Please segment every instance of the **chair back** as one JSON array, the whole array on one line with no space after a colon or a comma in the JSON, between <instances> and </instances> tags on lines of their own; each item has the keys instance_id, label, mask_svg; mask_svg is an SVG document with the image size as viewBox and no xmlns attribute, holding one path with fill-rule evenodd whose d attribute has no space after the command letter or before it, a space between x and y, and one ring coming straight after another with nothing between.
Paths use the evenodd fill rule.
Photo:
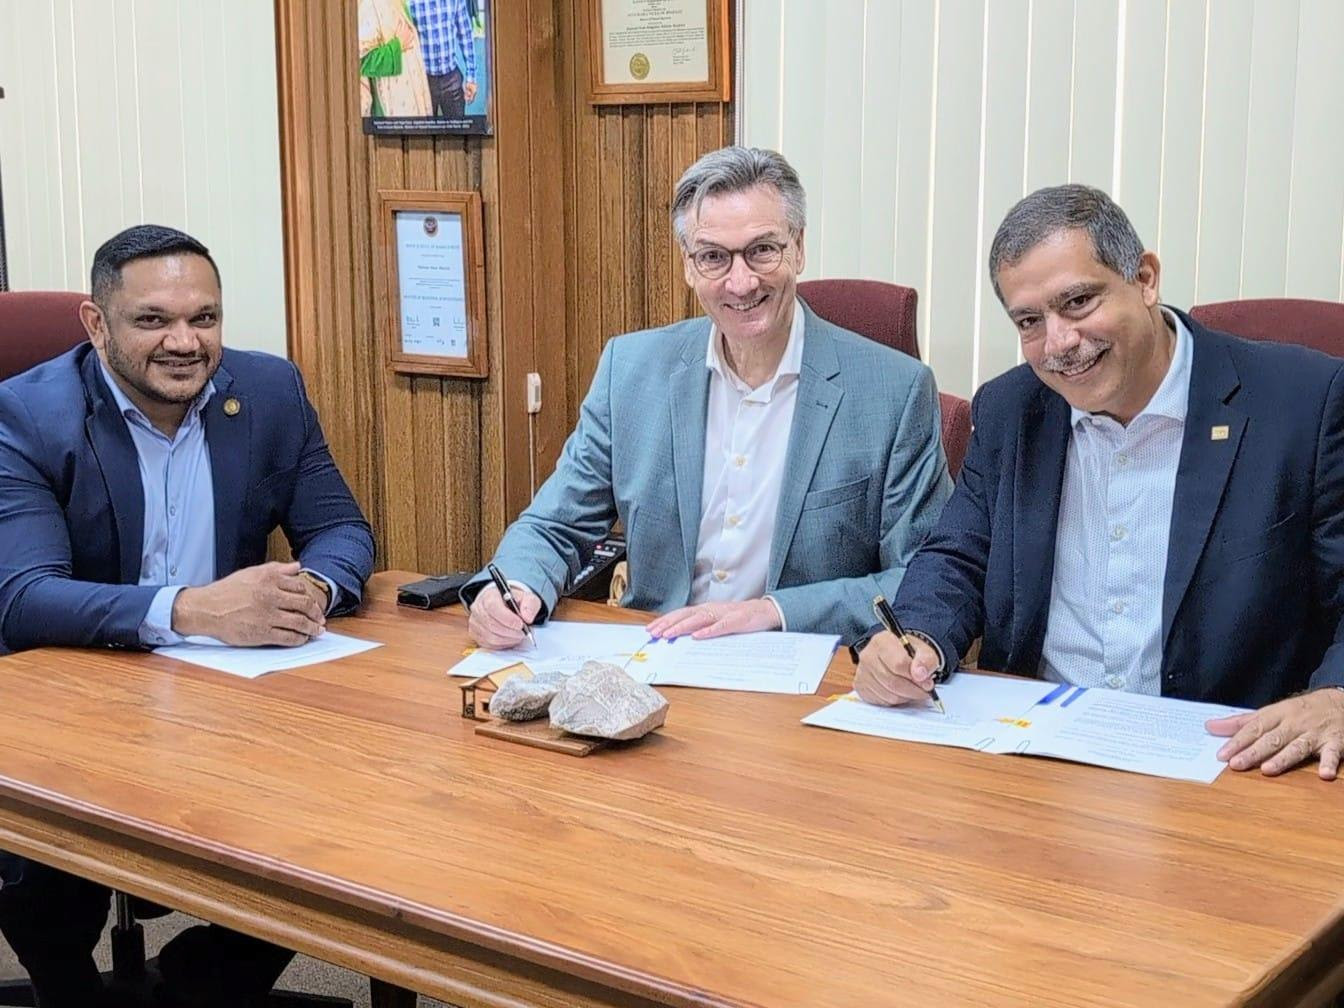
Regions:
<instances>
[{"instance_id":1,"label":"chair back","mask_svg":"<svg viewBox=\"0 0 1344 1008\"><path fill-rule=\"evenodd\" d=\"M88 298L84 294L73 292L0 292L0 382L66 352L88 338L78 314L79 305Z\"/></svg>"},{"instance_id":2,"label":"chair back","mask_svg":"<svg viewBox=\"0 0 1344 1008\"><path fill-rule=\"evenodd\" d=\"M1301 344L1337 357L1344 357L1344 304L1327 301L1287 298L1267 298L1227 301L1195 306L1189 311L1192 317L1206 327L1227 332L1248 339Z\"/></svg>"},{"instance_id":3,"label":"chair back","mask_svg":"<svg viewBox=\"0 0 1344 1008\"><path fill-rule=\"evenodd\" d=\"M917 317L917 292L912 288L882 281L858 279L821 279L797 283L797 293L818 316L834 324L919 359L916 327ZM968 447L972 428L969 402L961 397L939 392L942 421L941 437L951 478L957 478Z\"/></svg>"}]
</instances>

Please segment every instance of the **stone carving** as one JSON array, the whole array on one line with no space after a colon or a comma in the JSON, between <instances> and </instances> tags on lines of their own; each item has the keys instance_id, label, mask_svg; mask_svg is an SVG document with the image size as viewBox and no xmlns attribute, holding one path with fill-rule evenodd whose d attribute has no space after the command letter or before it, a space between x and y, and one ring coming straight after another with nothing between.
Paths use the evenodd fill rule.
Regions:
<instances>
[{"instance_id":1,"label":"stone carving","mask_svg":"<svg viewBox=\"0 0 1344 1008\"><path fill-rule=\"evenodd\" d=\"M492 716L511 721L528 721L544 716L547 712L554 697L565 681L565 677L557 672L540 674L530 679L520 675L516 675L506 680L490 698L489 712Z\"/></svg>"},{"instance_id":2,"label":"stone carving","mask_svg":"<svg viewBox=\"0 0 1344 1008\"><path fill-rule=\"evenodd\" d=\"M636 682L619 667L602 662L588 661L577 674L565 681L550 705L551 726L576 734L616 740L637 739L664 724L669 702L650 686Z\"/></svg>"}]
</instances>

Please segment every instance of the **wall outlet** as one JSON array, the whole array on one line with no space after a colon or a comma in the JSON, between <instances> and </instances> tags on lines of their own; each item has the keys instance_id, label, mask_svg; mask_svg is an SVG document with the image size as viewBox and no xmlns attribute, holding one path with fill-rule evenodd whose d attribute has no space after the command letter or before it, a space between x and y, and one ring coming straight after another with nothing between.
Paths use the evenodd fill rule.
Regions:
<instances>
[{"instance_id":1,"label":"wall outlet","mask_svg":"<svg viewBox=\"0 0 1344 1008\"><path fill-rule=\"evenodd\" d=\"M536 414L540 412L541 406L541 376L536 372L526 374L526 411L530 414Z\"/></svg>"}]
</instances>

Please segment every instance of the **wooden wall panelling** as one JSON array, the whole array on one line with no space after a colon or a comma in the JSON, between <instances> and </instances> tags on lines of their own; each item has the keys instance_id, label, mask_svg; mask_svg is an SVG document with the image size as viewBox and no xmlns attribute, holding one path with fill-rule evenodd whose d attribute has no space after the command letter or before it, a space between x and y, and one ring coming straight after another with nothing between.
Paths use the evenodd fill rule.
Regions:
<instances>
[{"instance_id":1,"label":"wooden wall panelling","mask_svg":"<svg viewBox=\"0 0 1344 1008\"><path fill-rule=\"evenodd\" d=\"M671 185L694 157L725 142L729 129L728 106L688 104L597 108L586 103L586 50L578 38L579 0L521 0L492 6L495 134L491 137L371 138L360 133L358 83L348 70L355 47L355 0L329 4L305 0L275 0L281 100L281 139L290 353L305 376L339 464L375 529L381 567L435 570L478 565L529 498L528 418L523 404L526 373L541 373L544 393L532 457L540 482L554 465L607 338L624 331L667 323L700 310L684 282L666 218ZM378 189L418 187L480 189L483 198L491 375L485 382L394 375L386 366L381 343L391 319L373 256Z\"/></svg>"}]
</instances>

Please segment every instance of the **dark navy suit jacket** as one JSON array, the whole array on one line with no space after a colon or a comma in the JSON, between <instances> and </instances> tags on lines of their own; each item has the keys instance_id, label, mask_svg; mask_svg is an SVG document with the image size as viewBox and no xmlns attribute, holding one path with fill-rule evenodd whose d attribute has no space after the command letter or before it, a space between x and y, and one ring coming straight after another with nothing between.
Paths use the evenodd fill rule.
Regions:
<instances>
[{"instance_id":1,"label":"dark navy suit jacket","mask_svg":"<svg viewBox=\"0 0 1344 1008\"><path fill-rule=\"evenodd\" d=\"M1182 313L1194 339L1189 404L1175 487L1165 578L1148 589L1162 600L1162 693L1174 697L1256 707L1308 688L1344 684L1344 645L1340 630L1344 596L1344 361L1294 345L1249 342L1204 328ZM1034 677L1038 672L1049 612L1059 505L1070 427L1070 406L1023 365L984 385L973 402L974 433L962 473L937 528L911 563L894 604L904 624L936 638L950 662L983 635L979 666Z\"/></svg>"},{"instance_id":2,"label":"dark navy suit jacket","mask_svg":"<svg viewBox=\"0 0 1344 1008\"><path fill-rule=\"evenodd\" d=\"M142 557L144 504L135 447L89 343L0 384L0 652L47 645L93 646L110 644L139 647L138 631L158 586L137 586ZM370 529L333 461L296 367L286 360L264 354L225 349L214 379L216 391L204 410L204 423L214 483L216 577L266 561L268 534L281 526L302 565L329 577L340 589L339 610L354 608L372 568L374 548ZM231 417L223 407L234 399L241 408Z\"/></svg>"}]
</instances>

